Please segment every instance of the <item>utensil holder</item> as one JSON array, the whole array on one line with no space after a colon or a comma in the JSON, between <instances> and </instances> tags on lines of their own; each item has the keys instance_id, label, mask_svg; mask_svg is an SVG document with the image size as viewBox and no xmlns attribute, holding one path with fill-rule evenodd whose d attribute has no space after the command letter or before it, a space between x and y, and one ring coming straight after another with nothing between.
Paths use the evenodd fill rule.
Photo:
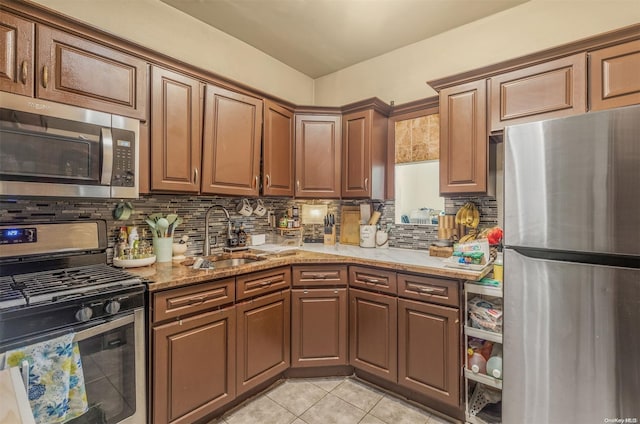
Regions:
<instances>
[{"instance_id":1,"label":"utensil holder","mask_svg":"<svg viewBox=\"0 0 640 424\"><path fill-rule=\"evenodd\" d=\"M336 227L332 225L331 229L331 233L327 234L326 232L324 235L324 245L335 245L336 243Z\"/></svg>"},{"instance_id":2,"label":"utensil holder","mask_svg":"<svg viewBox=\"0 0 640 424\"><path fill-rule=\"evenodd\" d=\"M156 256L156 262L160 263L163 262L172 262L172 249L173 239L170 237L166 237L162 238L154 237L153 240L153 249Z\"/></svg>"}]
</instances>

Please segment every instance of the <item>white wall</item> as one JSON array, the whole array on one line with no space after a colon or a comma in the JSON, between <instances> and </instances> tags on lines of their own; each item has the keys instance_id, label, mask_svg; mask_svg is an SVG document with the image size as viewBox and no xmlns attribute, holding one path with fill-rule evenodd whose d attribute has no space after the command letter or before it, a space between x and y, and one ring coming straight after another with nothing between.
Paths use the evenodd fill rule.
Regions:
<instances>
[{"instance_id":1,"label":"white wall","mask_svg":"<svg viewBox=\"0 0 640 424\"><path fill-rule=\"evenodd\" d=\"M111 33L172 57L298 104L313 104L313 96L314 84L311 78L267 55L247 44L157 0L35 0L36 2Z\"/></svg>"},{"instance_id":2,"label":"white wall","mask_svg":"<svg viewBox=\"0 0 640 424\"><path fill-rule=\"evenodd\" d=\"M315 80L315 101L317 105L340 105L375 96L387 102L393 101L397 104L435 95L434 91L425 82L521 56L640 22L640 0L531 0L531 1L480 20L360 63Z\"/></svg>"},{"instance_id":3,"label":"white wall","mask_svg":"<svg viewBox=\"0 0 640 424\"><path fill-rule=\"evenodd\" d=\"M417 162L395 165L395 223L401 223L401 215L405 214L410 216L411 211L426 207L440 210L444 210L444 198L440 197L439 192L439 160L433 160L431 161Z\"/></svg>"}]
</instances>

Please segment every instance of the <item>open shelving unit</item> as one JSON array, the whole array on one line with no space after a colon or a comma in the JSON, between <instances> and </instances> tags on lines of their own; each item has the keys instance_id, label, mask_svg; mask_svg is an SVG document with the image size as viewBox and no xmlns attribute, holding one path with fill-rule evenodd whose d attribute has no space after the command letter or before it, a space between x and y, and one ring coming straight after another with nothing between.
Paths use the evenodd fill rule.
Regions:
<instances>
[{"instance_id":1,"label":"open shelving unit","mask_svg":"<svg viewBox=\"0 0 640 424\"><path fill-rule=\"evenodd\" d=\"M464 331L465 353L464 369L465 387L465 422L471 424L497 424L501 423L501 419L493 415L486 414L481 410L476 416L470 413L471 390L478 384L480 384L496 390L502 391L502 380L486 374L476 373L472 372L468 363L468 356L467 352L469 345L468 341L470 337L477 338L499 344L503 344L503 334L472 327L469 322L468 300L478 295L488 298L503 298L503 291L502 287L497 288L480 285L474 282L466 282L464 286L464 293L465 321Z\"/></svg>"}]
</instances>

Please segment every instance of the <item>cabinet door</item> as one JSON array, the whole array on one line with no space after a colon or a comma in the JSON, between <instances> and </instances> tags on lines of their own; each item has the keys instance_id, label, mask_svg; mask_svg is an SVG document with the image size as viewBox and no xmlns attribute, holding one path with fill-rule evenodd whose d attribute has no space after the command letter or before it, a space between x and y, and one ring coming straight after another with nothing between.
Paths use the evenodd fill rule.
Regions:
<instances>
[{"instance_id":1,"label":"cabinet door","mask_svg":"<svg viewBox=\"0 0 640 424\"><path fill-rule=\"evenodd\" d=\"M295 136L296 142L296 178L295 197L307 197L336 198L340 197L340 184L341 132L339 116L316 115L296 115L296 132Z\"/></svg>"},{"instance_id":2,"label":"cabinet door","mask_svg":"<svg viewBox=\"0 0 640 424\"><path fill-rule=\"evenodd\" d=\"M420 302L398 299L398 381L401 385L452 406L458 407L460 403L461 370L460 365L461 348L459 310L454 308Z\"/></svg>"},{"instance_id":3,"label":"cabinet door","mask_svg":"<svg viewBox=\"0 0 640 424\"><path fill-rule=\"evenodd\" d=\"M237 304L237 394L241 394L274 377L288 369L290 364L290 291L286 290Z\"/></svg>"},{"instance_id":4,"label":"cabinet door","mask_svg":"<svg viewBox=\"0 0 640 424\"><path fill-rule=\"evenodd\" d=\"M576 55L548 62L492 77L489 81L491 94L491 131L503 130L504 126L573 115L586 112L586 55L582 53Z\"/></svg>"},{"instance_id":5,"label":"cabinet door","mask_svg":"<svg viewBox=\"0 0 640 424\"><path fill-rule=\"evenodd\" d=\"M370 197L371 159L371 132L372 110L367 110L348 114L343 116L343 149L342 172L342 197Z\"/></svg>"},{"instance_id":6,"label":"cabinet door","mask_svg":"<svg viewBox=\"0 0 640 424\"><path fill-rule=\"evenodd\" d=\"M291 363L292 367L310 367L340 365L348 365L347 348L347 332L348 326L347 303L347 288L339 289L292 289L292 318Z\"/></svg>"},{"instance_id":7,"label":"cabinet door","mask_svg":"<svg viewBox=\"0 0 640 424\"><path fill-rule=\"evenodd\" d=\"M207 85L206 90L202 171L201 193L255 196L259 195L260 149L261 145L262 115L262 101L258 99L211 85Z\"/></svg>"},{"instance_id":8,"label":"cabinet door","mask_svg":"<svg viewBox=\"0 0 640 424\"><path fill-rule=\"evenodd\" d=\"M487 191L488 162L488 138L486 116L486 80L482 80L440 90L440 194L482 193Z\"/></svg>"},{"instance_id":9,"label":"cabinet door","mask_svg":"<svg viewBox=\"0 0 640 424\"><path fill-rule=\"evenodd\" d=\"M640 103L640 40L630 42L595 51L589 53L590 59L589 63L590 83L589 89L591 110L595 111L631 105Z\"/></svg>"},{"instance_id":10,"label":"cabinet door","mask_svg":"<svg viewBox=\"0 0 640 424\"><path fill-rule=\"evenodd\" d=\"M294 196L294 119L292 111L270 101L266 100L264 107L264 131L263 154L264 167L263 174L263 195L280 196Z\"/></svg>"},{"instance_id":11,"label":"cabinet door","mask_svg":"<svg viewBox=\"0 0 640 424\"><path fill-rule=\"evenodd\" d=\"M132 117L147 120L146 100L147 80L147 66L145 61L79 37L38 24L37 72L36 97Z\"/></svg>"},{"instance_id":12,"label":"cabinet door","mask_svg":"<svg viewBox=\"0 0 640 424\"><path fill-rule=\"evenodd\" d=\"M34 81L33 77L34 65L34 23L28 21L8 13L4 11L0 11L0 63L0 90L28 96L33 96L34 90Z\"/></svg>"},{"instance_id":13,"label":"cabinet door","mask_svg":"<svg viewBox=\"0 0 640 424\"><path fill-rule=\"evenodd\" d=\"M152 331L153 341L152 386L153 390L152 401L153 415L152 422L156 424L173 423L191 423L233 400L235 393L235 307L202 314L156 327Z\"/></svg>"},{"instance_id":14,"label":"cabinet door","mask_svg":"<svg viewBox=\"0 0 640 424\"><path fill-rule=\"evenodd\" d=\"M393 382L397 382L397 299L390 296L375 293L371 293L355 289L349 289L350 307L350 364L354 367Z\"/></svg>"},{"instance_id":15,"label":"cabinet door","mask_svg":"<svg viewBox=\"0 0 640 424\"><path fill-rule=\"evenodd\" d=\"M155 190L198 193L199 189L199 177L201 144L202 94L202 84L196 80L181 74L154 66L151 70L152 85L151 96L151 189Z\"/></svg>"}]
</instances>

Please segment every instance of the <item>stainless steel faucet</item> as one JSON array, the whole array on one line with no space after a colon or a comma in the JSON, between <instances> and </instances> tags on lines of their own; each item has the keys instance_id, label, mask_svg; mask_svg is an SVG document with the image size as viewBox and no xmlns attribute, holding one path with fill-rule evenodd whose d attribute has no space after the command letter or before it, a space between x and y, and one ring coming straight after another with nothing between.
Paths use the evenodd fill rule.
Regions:
<instances>
[{"instance_id":1,"label":"stainless steel faucet","mask_svg":"<svg viewBox=\"0 0 640 424\"><path fill-rule=\"evenodd\" d=\"M209 256L211 248L209 228L210 226L209 220L211 212L215 209L219 209L223 211L227 219L227 240L231 238L231 221L229 213L225 208L219 205L212 205L207 211L205 215L205 228L204 239L203 256ZM217 242L217 236L216 239Z\"/></svg>"}]
</instances>

